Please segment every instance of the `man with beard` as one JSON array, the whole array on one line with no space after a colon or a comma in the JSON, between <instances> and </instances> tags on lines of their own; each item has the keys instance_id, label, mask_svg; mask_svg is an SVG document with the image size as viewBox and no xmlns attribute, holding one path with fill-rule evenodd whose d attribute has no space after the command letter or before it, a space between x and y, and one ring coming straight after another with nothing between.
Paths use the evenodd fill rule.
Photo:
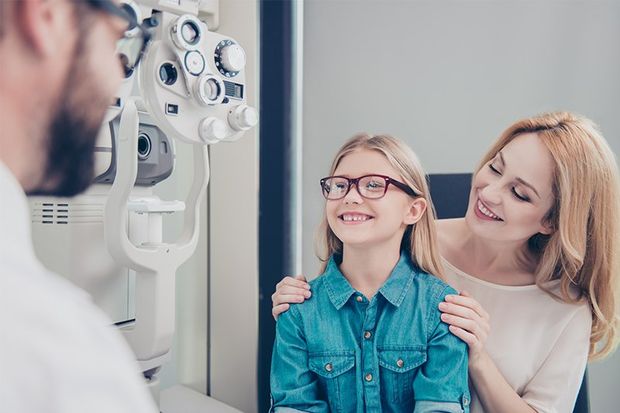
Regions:
<instances>
[{"instance_id":1,"label":"man with beard","mask_svg":"<svg viewBox=\"0 0 620 413\"><path fill-rule=\"evenodd\" d=\"M115 46L133 20L112 0L0 0L0 411L13 413L30 412L62 413L81 412L152 412L156 410L130 349L110 322L89 300L87 295L62 278L46 270L35 257L31 241L30 216L26 194L74 195L85 189L92 179L94 141L105 111L124 75ZM132 60L124 56L125 70L138 63L139 55ZM149 38L143 35L142 52Z\"/></svg>"}]
</instances>

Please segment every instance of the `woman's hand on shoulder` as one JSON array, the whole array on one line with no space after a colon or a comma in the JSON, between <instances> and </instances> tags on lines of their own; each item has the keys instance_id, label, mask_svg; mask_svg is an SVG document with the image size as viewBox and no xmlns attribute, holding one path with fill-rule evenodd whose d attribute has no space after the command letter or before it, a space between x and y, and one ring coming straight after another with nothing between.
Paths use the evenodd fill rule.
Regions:
<instances>
[{"instance_id":1,"label":"woman's hand on shoulder","mask_svg":"<svg viewBox=\"0 0 620 413\"><path fill-rule=\"evenodd\" d=\"M489 315L475 299L466 291L462 291L459 295L447 295L444 302L439 304L439 309L442 313L441 317L442 321L448 324L450 332L465 342L469 348L469 358L470 365L480 359L485 350L485 344L490 331L490 319Z\"/></svg>"},{"instance_id":2,"label":"woman's hand on shoulder","mask_svg":"<svg viewBox=\"0 0 620 413\"><path fill-rule=\"evenodd\" d=\"M272 316L277 320L278 316L289 309L289 305L292 303L301 303L311 296L310 286L303 275L298 275L293 277L287 276L280 281L276 286L276 290L272 296Z\"/></svg>"}]
</instances>

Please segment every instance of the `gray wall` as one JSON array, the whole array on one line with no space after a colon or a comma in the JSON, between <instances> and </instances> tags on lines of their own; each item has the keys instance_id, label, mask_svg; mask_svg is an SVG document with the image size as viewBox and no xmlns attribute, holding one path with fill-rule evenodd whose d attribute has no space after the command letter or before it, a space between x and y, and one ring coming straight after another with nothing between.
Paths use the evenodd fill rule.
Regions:
<instances>
[{"instance_id":1,"label":"gray wall","mask_svg":"<svg viewBox=\"0 0 620 413\"><path fill-rule=\"evenodd\" d=\"M564 109L581 113L597 121L617 155L620 150L620 122L616 113L620 105L620 18L620 4L612 1L579 1L541 0L531 1L487 0L333 1L305 0L304 14L303 177L303 269L306 274L316 274L318 267L313 248L315 231L321 215L323 202L318 189L318 179L327 173L331 157L346 138L359 131L390 133L407 141L419 155L429 173L469 172L492 140L514 121L539 112ZM607 361L590 367L592 411L596 413L618 410L613 397L620 379L620 354Z\"/></svg>"}]
</instances>

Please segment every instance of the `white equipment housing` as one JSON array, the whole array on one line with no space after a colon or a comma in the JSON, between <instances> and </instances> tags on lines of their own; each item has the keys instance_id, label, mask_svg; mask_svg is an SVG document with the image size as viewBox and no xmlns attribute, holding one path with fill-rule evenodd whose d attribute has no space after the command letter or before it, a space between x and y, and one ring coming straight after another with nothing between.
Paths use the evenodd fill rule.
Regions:
<instances>
[{"instance_id":1,"label":"white equipment housing","mask_svg":"<svg viewBox=\"0 0 620 413\"><path fill-rule=\"evenodd\" d=\"M246 104L244 67L245 52L233 39L210 31L202 17L218 25L218 1L191 1L142 0L139 7L130 3L142 18L154 11L159 22L153 41L137 71L139 86L134 84L134 75L125 80L116 105L110 108L106 117L107 122L120 115L120 126L111 151L104 150L97 153L96 170L102 174L115 158L116 173L112 186L95 185L85 194L71 199L31 198L35 248L40 259L51 269L64 275L91 294L95 302L121 327L142 368L156 400L160 400L156 373L170 356L175 322L175 272L194 253L198 239L200 203L204 196L209 178L208 144L237 140L259 120L256 110ZM138 169L138 130L141 114L150 118L171 140L176 139L193 146L194 162L193 182L187 201L163 201L154 195L151 187L134 187ZM232 408L182 386L176 386L161 393L161 411L237 411ZM180 239L172 243L163 242L162 216L183 211L184 215L183 229ZM102 131L98 146L106 149L110 143L108 136Z\"/></svg>"}]
</instances>

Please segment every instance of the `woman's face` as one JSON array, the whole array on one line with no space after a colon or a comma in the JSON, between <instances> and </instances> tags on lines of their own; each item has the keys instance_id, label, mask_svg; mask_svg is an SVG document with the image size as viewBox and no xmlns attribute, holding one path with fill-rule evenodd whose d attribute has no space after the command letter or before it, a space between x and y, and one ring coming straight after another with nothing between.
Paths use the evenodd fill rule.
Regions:
<instances>
[{"instance_id":1,"label":"woman's face","mask_svg":"<svg viewBox=\"0 0 620 413\"><path fill-rule=\"evenodd\" d=\"M537 233L549 234L553 231L544 220L554 201L552 186L554 163L550 152L535 133L528 133L517 137L508 144L474 176L466 218L467 223L472 232L483 238L500 242L524 242Z\"/></svg>"},{"instance_id":2,"label":"woman's face","mask_svg":"<svg viewBox=\"0 0 620 413\"><path fill-rule=\"evenodd\" d=\"M414 199L393 185L389 185L387 191L381 199L368 199L361 197L354 184L345 197L338 200L326 200L326 214L329 225L332 230L345 246L376 246L380 244L391 242L399 246L404 232L407 226L417 221L420 215L420 203L424 204L421 210L423 214L426 204L423 198ZM358 150L343 157L333 175L355 178L372 174L385 175L402 182L402 178L390 164L383 154L372 150ZM414 202L418 207L412 209Z\"/></svg>"}]
</instances>

